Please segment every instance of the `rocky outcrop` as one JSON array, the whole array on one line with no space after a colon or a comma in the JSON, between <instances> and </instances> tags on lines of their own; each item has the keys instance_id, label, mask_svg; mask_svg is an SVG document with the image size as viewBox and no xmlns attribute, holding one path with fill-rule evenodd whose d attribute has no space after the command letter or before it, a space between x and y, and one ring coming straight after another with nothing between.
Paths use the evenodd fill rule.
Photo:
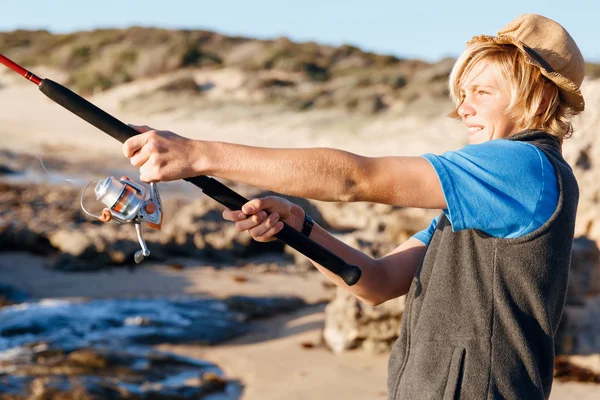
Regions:
<instances>
[{"instance_id":1,"label":"rocky outcrop","mask_svg":"<svg viewBox=\"0 0 600 400\"><path fill-rule=\"evenodd\" d=\"M222 378L223 374L215 364L169 354L137 349L109 349L87 348L72 350L64 350L39 344L30 349L24 349L17 360L3 359L0 363L0 370L10 370L11 374L3 375L0 387L4 399L18 400L69 399L91 400L106 399L125 399L148 400L160 398L164 399L181 400L204 397L210 394L220 394L224 396L237 383Z\"/></svg>"},{"instance_id":2,"label":"rocky outcrop","mask_svg":"<svg viewBox=\"0 0 600 400\"><path fill-rule=\"evenodd\" d=\"M404 296L387 302L378 306L369 306L363 303L343 289L339 289L335 299L327 305L325 326L323 334L325 342L331 350L337 353L358 348L373 353L381 353L388 352L398 335L405 302Z\"/></svg>"},{"instance_id":3,"label":"rocky outcrop","mask_svg":"<svg viewBox=\"0 0 600 400\"><path fill-rule=\"evenodd\" d=\"M571 137L564 142L563 151L565 158L572 167L580 186L580 197L576 225L576 236L586 236L600 244L600 187L598 183L600 179L600 143L598 139L598 131L600 127L600 79L590 81L584 81L582 92L586 101L586 110L574 119L574 131Z\"/></svg>"},{"instance_id":4,"label":"rocky outcrop","mask_svg":"<svg viewBox=\"0 0 600 400\"><path fill-rule=\"evenodd\" d=\"M600 286L598 282L600 278L600 252L596 242L585 237L579 237L574 240L572 256L567 299L567 304L574 306L582 306L590 298L600 295Z\"/></svg>"},{"instance_id":5,"label":"rocky outcrop","mask_svg":"<svg viewBox=\"0 0 600 400\"><path fill-rule=\"evenodd\" d=\"M600 172L600 143L598 139L598 130L600 126L600 79L583 81L582 92L586 101L586 110L574 120L574 132L571 138L565 140L563 147L565 158L572 166L580 186L580 197L576 225L576 236L582 236L575 240L569 285L569 294L558 335L557 350L565 354L581 354L600 353L600 284L600 263L598 246L600 242Z\"/></svg>"},{"instance_id":6,"label":"rocky outcrop","mask_svg":"<svg viewBox=\"0 0 600 400\"><path fill-rule=\"evenodd\" d=\"M559 354L593 354L600 353L600 294L598 290L598 282L600 267L600 252L595 241L582 237L575 240L573 251L566 304L561 322L556 337L556 349Z\"/></svg>"},{"instance_id":7,"label":"rocky outcrop","mask_svg":"<svg viewBox=\"0 0 600 400\"><path fill-rule=\"evenodd\" d=\"M35 185L0 183L0 204L2 211L0 229L0 250L23 250L41 254L56 255L51 267L67 270L86 270L102 268L111 265L129 265L133 263L133 255L139 248L134 226L117 224L112 222L104 224L84 215L79 208L79 190L71 186ZM253 241L246 233L237 232L234 225L222 219L221 214L222 207L210 199L204 197L184 205L178 200L164 201L165 221L161 232L144 227L144 235L154 259L167 259L174 256L195 257L220 262L236 263L238 259L268 252L283 254L283 245L279 241L265 244Z\"/></svg>"}]
</instances>

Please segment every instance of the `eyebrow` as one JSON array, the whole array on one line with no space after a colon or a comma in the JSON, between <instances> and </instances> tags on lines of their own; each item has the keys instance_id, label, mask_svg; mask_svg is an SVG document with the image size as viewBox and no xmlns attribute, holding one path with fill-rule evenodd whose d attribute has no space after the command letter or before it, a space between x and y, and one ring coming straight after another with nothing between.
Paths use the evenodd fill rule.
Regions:
<instances>
[{"instance_id":1,"label":"eyebrow","mask_svg":"<svg viewBox=\"0 0 600 400\"><path fill-rule=\"evenodd\" d=\"M477 90L481 88L488 89L497 90L498 88L494 86L487 85L471 84L465 88L461 88L459 89L459 93L463 93L467 90L473 91Z\"/></svg>"},{"instance_id":2,"label":"eyebrow","mask_svg":"<svg viewBox=\"0 0 600 400\"><path fill-rule=\"evenodd\" d=\"M468 87L466 88L470 89L487 88L492 89L496 89L496 87L491 85L485 85L475 84L471 84L466 86Z\"/></svg>"}]
</instances>

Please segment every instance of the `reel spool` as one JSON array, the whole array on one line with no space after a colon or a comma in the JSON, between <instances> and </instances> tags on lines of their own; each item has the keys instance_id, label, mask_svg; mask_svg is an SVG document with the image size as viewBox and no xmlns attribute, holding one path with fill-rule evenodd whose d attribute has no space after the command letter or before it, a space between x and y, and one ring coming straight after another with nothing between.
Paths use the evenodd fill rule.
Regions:
<instances>
[{"instance_id":1,"label":"reel spool","mask_svg":"<svg viewBox=\"0 0 600 400\"><path fill-rule=\"evenodd\" d=\"M160 230L162 225L162 208L158 191L155 183L151 183L149 190L142 185L135 182L124 176L119 180L111 176L90 182L82 192L80 203L82 210L87 214L94 217L103 222L107 222L113 219L119 223L134 223L141 249L135 253L134 260L139 263L150 254L143 237L141 225L143 223L156 230ZM95 188L96 199L100 201L107 206L99 216L92 214L86 210L83 204L83 197L89 186L96 181L98 181Z\"/></svg>"}]
</instances>

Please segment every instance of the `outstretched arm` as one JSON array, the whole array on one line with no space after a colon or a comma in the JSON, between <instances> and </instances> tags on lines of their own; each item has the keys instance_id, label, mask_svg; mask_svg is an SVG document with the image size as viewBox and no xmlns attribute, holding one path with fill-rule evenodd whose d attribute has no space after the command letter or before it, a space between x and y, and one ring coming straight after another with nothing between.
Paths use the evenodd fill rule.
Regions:
<instances>
[{"instance_id":1,"label":"outstretched arm","mask_svg":"<svg viewBox=\"0 0 600 400\"><path fill-rule=\"evenodd\" d=\"M216 176L265 188L279 193L325 201L365 201L410 207L431 208L446 208L441 186L434 169L427 160L421 157L366 157L340 150L325 148L295 149L279 149L255 147L215 142L199 142L197 146L205 148L197 153L207 155L198 164L195 170L200 174Z\"/></svg>"},{"instance_id":2,"label":"outstretched arm","mask_svg":"<svg viewBox=\"0 0 600 400\"><path fill-rule=\"evenodd\" d=\"M141 179L147 182L179 179L200 175L209 175L228 179L285 194L325 201L365 201L403 206L426 208L447 208L438 178L432 166L423 157L365 157L340 150L324 148L298 149L280 149L256 147L217 142L210 142L187 139L167 131L156 131L146 127L135 127L142 133L126 141L123 148L126 156L131 158L131 164L140 167Z\"/></svg>"}]
</instances>

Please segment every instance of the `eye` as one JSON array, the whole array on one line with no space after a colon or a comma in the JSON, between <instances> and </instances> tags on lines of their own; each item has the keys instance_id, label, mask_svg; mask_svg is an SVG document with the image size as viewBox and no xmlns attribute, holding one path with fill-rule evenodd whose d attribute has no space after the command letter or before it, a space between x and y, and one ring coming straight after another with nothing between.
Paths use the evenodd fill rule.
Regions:
<instances>
[{"instance_id":1,"label":"eye","mask_svg":"<svg viewBox=\"0 0 600 400\"><path fill-rule=\"evenodd\" d=\"M490 94L490 93L484 90L478 90L477 93L479 95L486 95Z\"/></svg>"}]
</instances>

